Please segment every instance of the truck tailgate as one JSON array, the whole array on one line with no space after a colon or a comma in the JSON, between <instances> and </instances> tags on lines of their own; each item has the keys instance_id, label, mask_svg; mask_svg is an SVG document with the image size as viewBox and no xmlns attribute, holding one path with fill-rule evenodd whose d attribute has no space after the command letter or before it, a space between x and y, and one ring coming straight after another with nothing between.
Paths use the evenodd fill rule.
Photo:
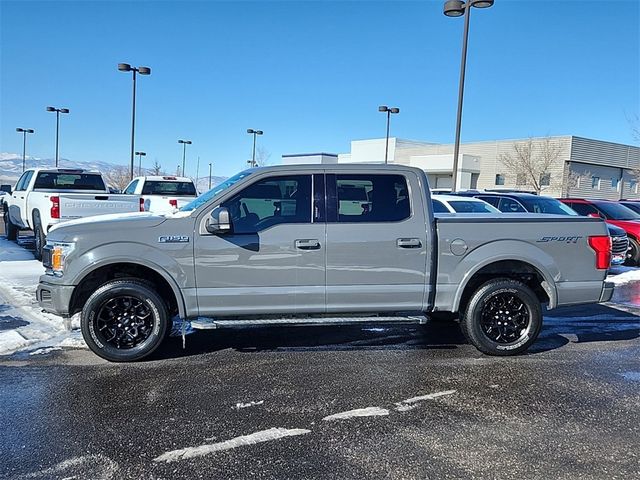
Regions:
<instances>
[{"instance_id":1,"label":"truck tailgate","mask_svg":"<svg viewBox=\"0 0 640 480\"><path fill-rule=\"evenodd\" d=\"M136 212L140 211L140 197L121 194L104 194L59 194L60 212L60 219L65 220L81 218L91 216L107 214L120 213Z\"/></svg>"}]
</instances>

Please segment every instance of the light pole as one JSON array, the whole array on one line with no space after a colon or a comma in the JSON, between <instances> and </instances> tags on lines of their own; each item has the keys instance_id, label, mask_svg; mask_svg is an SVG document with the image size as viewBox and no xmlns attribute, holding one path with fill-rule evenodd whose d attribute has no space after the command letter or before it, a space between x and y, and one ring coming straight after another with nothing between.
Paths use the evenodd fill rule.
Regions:
<instances>
[{"instance_id":1,"label":"light pole","mask_svg":"<svg viewBox=\"0 0 640 480\"><path fill-rule=\"evenodd\" d=\"M24 172L26 168L26 135L29 134L33 134L35 130L31 129L16 128L16 131L23 134L23 167L22 171Z\"/></svg>"},{"instance_id":2,"label":"light pole","mask_svg":"<svg viewBox=\"0 0 640 480\"><path fill-rule=\"evenodd\" d=\"M55 158L55 166L58 167L59 151L59 117L60 113L68 114L70 109L64 108L57 108L49 106L45 108L47 112L56 112L56 135Z\"/></svg>"},{"instance_id":3,"label":"light pole","mask_svg":"<svg viewBox=\"0 0 640 480\"><path fill-rule=\"evenodd\" d=\"M249 129L247 129L247 133L253 135L253 148L252 159L250 165L252 167L256 167L256 158L255 160L256 152L256 136L259 135L263 135L263 131L259 130Z\"/></svg>"},{"instance_id":4,"label":"light pole","mask_svg":"<svg viewBox=\"0 0 640 480\"><path fill-rule=\"evenodd\" d=\"M125 63L118 63L118 70L124 72L133 72L133 82L132 113L131 145L130 170L130 180L133 179L134 171L134 146L135 124L136 98L136 74L145 75L150 75L151 71L150 67L133 67L129 64Z\"/></svg>"},{"instance_id":5,"label":"light pole","mask_svg":"<svg viewBox=\"0 0 640 480\"><path fill-rule=\"evenodd\" d=\"M379 106L378 108L379 112L387 112L386 132L385 155L385 164L387 164L388 156L388 147L390 127L390 114L398 114L400 110L396 107L389 108L388 106Z\"/></svg>"},{"instance_id":6,"label":"light pole","mask_svg":"<svg viewBox=\"0 0 640 480\"><path fill-rule=\"evenodd\" d=\"M212 163L209 163L209 179L208 186L209 190L211 189L211 185L212 169Z\"/></svg>"},{"instance_id":7,"label":"light pole","mask_svg":"<svg viewBox=\"0 0 640 480\"><path fill-rule=\"evenodd\" d=\"M188 145L192 144L192 141L188 140L181 140L181 139L177 141L179 144L183 144L183 150L182 169L181 176L185 176L185 167L186 149L186 145Z\"/></svg>"},{"instance_id":8,"label":"light pole","mask_svg":"<svg viewBox=\"0 0 640 480\"><path fill-rule=\"evenodd\" d=\"M458 17L464 15L465 17L460 75L455 139L453 165L452 191L455 192L457 188L457 176L460 139L464 85L466 63L468 36L471 7L482 8L487 8L493 6L494 0L468 0L464 2L460 0L447 0L444 4L444 15L451 17Z\"/></svg>"},{"instance_id":9,"label":"light pole","mask_svg":"<svg viewBox=\"0 0 640 480\"><path fill-rule=\"evenodd\" d=\"M135 155L138 155L139 159L139 172L138 176L142 176L141 167L141 158L142 156L146 156L146 153L141 151L137 151L136 150Z\"/></svg>"}]
</instances>

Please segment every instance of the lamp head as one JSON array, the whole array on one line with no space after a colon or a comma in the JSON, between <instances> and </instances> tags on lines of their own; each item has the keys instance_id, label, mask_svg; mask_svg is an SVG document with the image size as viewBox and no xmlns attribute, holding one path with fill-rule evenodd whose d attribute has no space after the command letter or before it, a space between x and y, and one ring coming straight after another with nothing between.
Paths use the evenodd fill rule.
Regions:
<instances>
[{"instance_id":1,"label":"lamp head","mask_svg":"<svg viewBox=\"0 0 640 480\"><path fill-rule=\"evenodd\" d=\"M120 71L127 72L132 70L131 65L126 63L119 63L118 66L118 70Z\"/></svg>"},{"instance_id":2,"label":"lamp head","mask_svg":"<svg viewBox=\"0 0 640 480\"><path fill-rule=\"evenodd\" d=\"M151 74L151 70L150 67L140 67L137 69L139 74L144 75L149 75Z\"/></svg>"},{"instance_id":3,"label":"lamp head","mask_svg":"<svg viewBox=\"0 0 640 480\"><path fill-rule=\"evenodd\" d=\"M49 106L47 108L46 106L46 111L51 112L53 112L57 110L53 107Z\"/></svg>"},{"instance_id":4,"label":"lamp head","mask_svg":"<svg viewBox=\"0 0 640 480\"><path fill-rule=\"evenodd\" d=\"M396 114L399 113L400 109L395 107L389 110L392 114Z\"/></svg>"},{"instance_id":5,"label":"lamp head","mask_svg":"<svg viewBox=\"0 0 640 480\"><path fill-rule=\"evenodd\" d=\"M486 8L490 7L494 4L494 0L469 0L470 4L475 7L480 8Z\"/></svg>"},{"instance_id":6,"label":"lamp head","mask_svg":"<svg viewBox=\"0 0 640 480\"><path fill-rule=\"evenodd\" d=\"M384 105L383 106L379 106L378 109L379 112L387 112L389 110L388 107L389 106Z\"/></svg>"},{"instance_id":7,"label":"lamp head","mask_svg":"<svg viewBox=\"0 0 640 480\"><path fill-rule=\"evenodd\" d=\"M61 113L69 113L69 109L65 108L63 108L59 110Z\"/></svg>"},{"instance_id":8,"label":"lamp head","mask_svg":"<svg viewBox=\"0 0 640 480\"><path fill-rule=\"evenodd\" d=\"M458 17L464 15L465 8L466 6L464 2L460 0L447 0L444 5L443 13L447 16L452 17Z\"/></svg>"}]
</instances>

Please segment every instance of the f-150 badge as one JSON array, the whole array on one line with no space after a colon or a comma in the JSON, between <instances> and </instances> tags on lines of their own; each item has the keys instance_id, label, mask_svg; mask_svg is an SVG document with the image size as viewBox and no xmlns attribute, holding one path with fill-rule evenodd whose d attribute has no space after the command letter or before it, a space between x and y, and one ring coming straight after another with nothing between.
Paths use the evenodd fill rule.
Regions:
<instances>
[{"instance_id":1,"label":"f-150 badge","mask_svg":"<svg viewBox=\"0 0 640 480\"><path fill-rule=\"evenodd\" d=\"M187 243L191 240L189 236L177 235L169 235L167 236L159 236L158 242L161 243Z\"/></svg>"}]
</instances>

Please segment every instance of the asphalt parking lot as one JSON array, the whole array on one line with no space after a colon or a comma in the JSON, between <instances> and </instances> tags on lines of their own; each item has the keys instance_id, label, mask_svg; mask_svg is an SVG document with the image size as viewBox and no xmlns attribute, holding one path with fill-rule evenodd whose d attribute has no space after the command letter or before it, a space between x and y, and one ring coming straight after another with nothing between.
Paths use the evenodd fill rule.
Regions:
<instances>
[{"instance_id":1,"label":"asphalt parking lot","mask_svg":"<svg viewBox=\"0 0 640 480\"><path fill-rule=\"evenodd\" d=\"M620 304L568 308L548 312L541 337L528 354L512 358L486 357L465 343L455 324L434 322L424 326L260 327L203 332L187 336L184 350L181 338L171 338L149 361L133 364L109 364L84 349L53 350L37 356L24 352L0 359L0 479L155 479L338 478L343 479L546 478L639 478L640 472L640 326L635 283L620 289L614 298Z\"/></svg>"}]
</instances>

